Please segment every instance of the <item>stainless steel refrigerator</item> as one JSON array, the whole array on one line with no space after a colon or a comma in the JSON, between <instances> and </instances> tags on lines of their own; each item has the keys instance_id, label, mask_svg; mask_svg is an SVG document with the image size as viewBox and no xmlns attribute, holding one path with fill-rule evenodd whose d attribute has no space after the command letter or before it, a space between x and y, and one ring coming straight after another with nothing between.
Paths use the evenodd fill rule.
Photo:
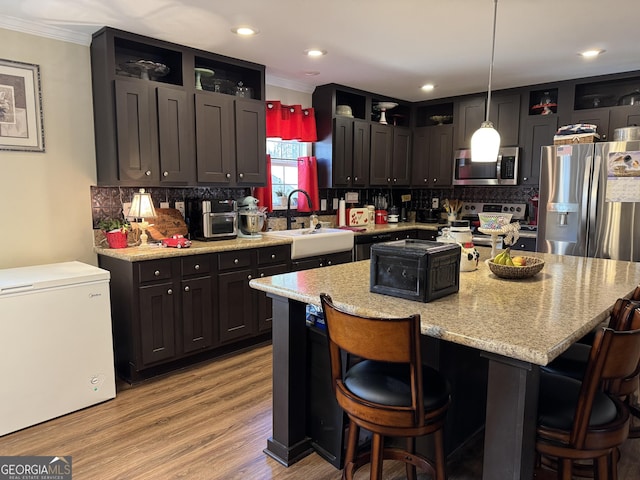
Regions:
<instances>
[{"instance_id":1,"label":"stainless steel refrigerator","mask_svg":"<svg viewBox=\"0 0 640 480\"><path fill-rule=\"evenodd\" d=\"M640 261L640 141L546 146L542 148L540 180L537 251L542 252L632 261Z\"/></svg>"}]
</instances>

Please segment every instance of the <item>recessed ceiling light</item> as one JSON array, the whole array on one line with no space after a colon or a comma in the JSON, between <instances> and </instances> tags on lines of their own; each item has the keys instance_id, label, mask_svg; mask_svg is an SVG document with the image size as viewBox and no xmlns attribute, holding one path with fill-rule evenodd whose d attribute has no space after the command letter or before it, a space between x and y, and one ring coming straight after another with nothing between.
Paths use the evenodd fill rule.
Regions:
<instances>
[{"instance_id":1,"label":"recessed ceiling light","mask_svg":"<svg viewBox=\"0 0 640 480\"><path fill-rule=\"evenodd\" d=\"M592 50L587 50L580 53L580 55L584 57L585 58L592 58L596 57L605 52L605 50L599 49L590 49Z\"/></svg>"},{"instance_id":2,"label":"recessed ceiling light","mask_svg":"<svg viewBox=\"0 0 640 480\"><path fill-rule=\"evenodd\" d=\"M434 90L435 86L434 84L426 84L421 87L421 89L424 91L430 91Z\"/></svg>"},{"instance_id":3,"label":"recessed ceiling light","mask_svg":"<svg viewBox=\"0 0 640 480\"><path fill-rule=\"evenodd\" d=\"M320 72L318 71L305 71L304 74L306 76L316 76L320 74Z\"/></svg>"},{"instance_id":4,"label":"recessed ceiling light","mask_svg":"<svg viewBox=\"0 0 640 480\"><path fill-rule=\"evenodd\" d=\"M248 26L239 26L231 29L232 32L239 35L244 36L250 36L258 34L258 30Z\"/></svg>"},{"instance_id":5,"label":"recessed ceiling light","mask_svg":"<svg viewBox=\"0 0 640 480\"><path fill-rule=\"evenodd\" d=\"M327 50L315 49L308 49L303 52L308 56L311 57L319 57L327 54Z\"/></svg>"}]
</instances>

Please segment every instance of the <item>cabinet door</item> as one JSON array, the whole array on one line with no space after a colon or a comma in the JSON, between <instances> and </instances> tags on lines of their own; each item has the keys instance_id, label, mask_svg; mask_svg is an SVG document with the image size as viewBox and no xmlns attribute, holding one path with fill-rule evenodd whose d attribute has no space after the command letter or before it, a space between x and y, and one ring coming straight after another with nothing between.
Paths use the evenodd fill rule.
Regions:
<instances>
[{"instance_id":1,"label":"cabinet door","mask_svg":"<svg viewBox=\"0 0 640 480\"><path fill-rule=\"evenodd\" d=\"M543 116L529 116L525 121L524 144L522 161L520 166L522 183L524 185L539 185L541 155L541 147L553 144L553 138L558 127L558 120L556 115L551 115Z\"/></svg>"},{"instance_id":2,"label":"cabinet door","mask_svg":"<svg viewBox=\"0 0 640 480\"><path fill-rule=\"evenodd\" d=\"M232 184L235 178L235 144L233 140L234 131L233 126L233 97L221 94L195 93L196 148L197 180L201 182Z\"/></svg>"},{"instance_id":3,"label":"cabinet door","mask_svg":"<svg viewBox=\"0 0 640 480\"><path fill-rule=\"evenodd\" d=\"M353 120L353 156L352 171L351 186L366 187L369 183L370 140L370 122L361 120Z\"/></svg>"},{"instance_id":4,"label":"cabinet door","mask_svg":"<svg viewBox=\"0 0 640 480\"><path fill-rule=\"evenodd\" d=\"M519 140L520 104L521 99L519 94L513 94L511 95L496 95L492 97L489 115L490 120L500 135L500 142L501 146L519 146ZM480 125L479 123L476 130Z\"/></svg>"},{"instance_id":5,"label":"cabinet door","mask_svg":"<svg viewBox=\"0 0 640 480\"><path fill-rule=\"evenodd\" d=\"M634 105L630 106L626 106L612 107L610 111L610 125L609 129L610 133L610 139L613 140L615 129L630 126L635 126L640 125L640 105Z\"/></svg>"},{"instance_id":6,"label":"cabinet door","mask_svg":"<svg viewBox=\"0 0 640 480\"><path fill-rule=\"evenodd\" d=\"M236 184L240 186L246 185L253 186L266 185L266 116L264 102L243 98L236 98L235 103L236 156Z\"/></svg>"},{"instance_id":7,"label":"cabinet door","mask_svg":"<svg viewBox=\"0 0 640 480\"><path fill-rule=\"evenodd\" d=\"M183 351L187 353L208 348L212 346L214 342L214 324L212 298L213 298L212 283L210 276L181 281L183 340Z\"/></svg>"},{"instance_id":8,"label":"cabinet door","mask_svg":"<svg viewBox=\"0 0 640 480\"><path fill-rule=\"evenodd\" d=\"M593 124L597 126L597 132L600 136L601 141L605 141L612 137L609 133L610 111L608 108L599 108L597 109L590 109L574 111L571 117L571 123L576 124L580 123Z\"/></svg>"},{"instance_id":9,"label":"cabinet door","mask_svg":"<svg viewBox=\"0 0 640 480\"><path fill-rule=\"evenodd\" d=\"M402 127L393 127L393 143L391 163L391 181L393 185L410 185L411 160L411 129Z\"/></svg>"},{"instance_id":10,"label":"cabinet door","mask_svg":"<svg viewBox=\"0 0 640 480\"><path fill-rule=\"evenodd\" d=\"M323 266L328 266L349 263L353 261L353 256L352 251L348 251L344 252L340 252L326 255L323 262Z\"/></svg>"},{"instance_id":11,"label":"cabinet door","mask_svg":"<svg viewBox=\"0 0 640 480\"><path fill-rule=\"evenodd\" d=\"M429 141L430 127L419 127L414 129L413 138L412 172L412 184L415 186L427 186L430 184L428 175L429 173Z\"/></svg>"},{"instance_id":12,"label":"cabinet door","mask_svg":"<svg viewBox=\"0 0 640 480\"><path fill-rule=\"evenodd\" d=\"M473 134L481 125L485 118L485 110L486 96L480 96L462 100L456 103L454 116L455 128L455 148L470 148L471 144L471 138Z\"/></svg>"},{"instance_id":13,"label":"cabinet door","mask_svg":"<svg viewBox=\"0 0 640 480\"><path fill-rule=\"evenodd\" d=\"M243 269L219 274L218 283L219 301L218 305L219 333L221 344L253 335L255 331L256 316L254 304L254 290L249 286L249 282L252 277L252 269Z\"/></svg>"},{"instance_id":14,"label":"cabinet door","mask_svg":"<svg viewBox=\"0 0 640 480\"><path fill-rule=\"evenodd\" d=\"M193 155L192 122L191 111L188 104L186 91L182 90L158 87L156 91L158 122L158 133L161 182L178 182L185 183L193 179L194 165Z\"/></svg>"},{"instance_id":15,"label":"cabinet door","mask_svg":"<svg viewBox=\"0 0 640 480\"><path fill-rule=\"evenodd\" d=\"M141 361L144 366L173 359L176 355L175 334L175 304L174 299L175 295L173 283L163 283L163 284L139 287L140 340L141 344Z\"/></svg>"},{"instance_id":16,"label":"cabinet door","mask_svg":"<svg viewBox=\"0 0 640 480\"><path fill-rule=\"evenodd\" d=\"M429 130L429 158L428 162L429 178L434 186L449 186L452 184L453 168L453 125L438 125L440 126L427 127Z\"/></svg>"},{"instance_id":17,"label":"cabinet door","mask_svg":"<svg viewBox=\"0 0 640 480\"><path fill-rule=\"evenodd\" d=\"M379 124L371 124L370 174L370 185L388 185L391 181L391 161L393 153L393 127Z\"/></svg>"},{"instance_id":18,"label":"cabinet door","mask_svg":"<svg viewBox=\"0 0 640 480\"><path fill-rule=\"evenodd\" d=\"M257 304L258 306L258 332L263 332L271 330L272 326L272 299L268 297L265 292L257 291L256 294L258 298ZM281 264L277 265L273 265L266 267L262 267L258 269L258 277L261 278L289 272L289 266L286 264Z\"/></svg>"},{"instance_id":19,"label":"cabinet door","mask_svg":"<svg viewBox=\"0 0 640 480\"><path fill-rule=\"evenodd\" d=\"M343 117L338 117L334 119L333 128L333 143L332 160L333 182L334 186L351 186L353 171L353 133L354 123L352 119Z\"/></svg>"},{"instance_id":20,"label":"cabinet door","mask_svg":"<svg viewBox=\"0 0 640 480\"><path fill-rule=\"evenodd\" d=\"M149 90L146 83L116 80L115 84L118 166L119 180L125 182L134 181L144 185L154 182L158 182L160 178L157 156L157 149L152 149L152 138L156 137L152 129L152 108Z\"/></svg>"}]
</instances>

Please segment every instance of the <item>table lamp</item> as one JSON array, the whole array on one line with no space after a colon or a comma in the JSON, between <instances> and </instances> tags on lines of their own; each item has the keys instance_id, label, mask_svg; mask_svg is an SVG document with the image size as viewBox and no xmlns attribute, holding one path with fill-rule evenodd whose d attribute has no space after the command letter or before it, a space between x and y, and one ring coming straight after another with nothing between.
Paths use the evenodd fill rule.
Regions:
<instances>
[{"instance_id":1,"label":"table lamp","mask_svg":"<svg viewBox=\"0 0 640 480\"><path fill-rule=\"evenodd\" d=\"M139 192L134 194L129 212L127 217L133 217L136 219L141 219L141 221L137 223L142 232L140 236L140 247L145 247L149 246L148 241L148 236L145 230L151 225L145 219L156 217L156 213L152 202L151 194L145 193L145 189L140 189Z\"/></svg>"}]
</instances>

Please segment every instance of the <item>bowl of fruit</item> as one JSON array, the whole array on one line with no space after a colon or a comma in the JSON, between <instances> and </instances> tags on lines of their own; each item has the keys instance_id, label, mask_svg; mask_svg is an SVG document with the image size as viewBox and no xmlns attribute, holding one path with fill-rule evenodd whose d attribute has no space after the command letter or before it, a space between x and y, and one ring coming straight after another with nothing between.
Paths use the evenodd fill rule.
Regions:
<instances>
[{"instance_id":1,"label":"bowl of fruit","mask_svg":"<svg viewBox=\"0 0 640 480\"><path fill-rule=\"evenodd\" d=\"M514 279L519 279L532 277L538 273L543 269L545 262L540 258L529 256L511 256L510 247L505 250L486 262L492 273L501 278Z\"/></svg>"}]
</instances>

